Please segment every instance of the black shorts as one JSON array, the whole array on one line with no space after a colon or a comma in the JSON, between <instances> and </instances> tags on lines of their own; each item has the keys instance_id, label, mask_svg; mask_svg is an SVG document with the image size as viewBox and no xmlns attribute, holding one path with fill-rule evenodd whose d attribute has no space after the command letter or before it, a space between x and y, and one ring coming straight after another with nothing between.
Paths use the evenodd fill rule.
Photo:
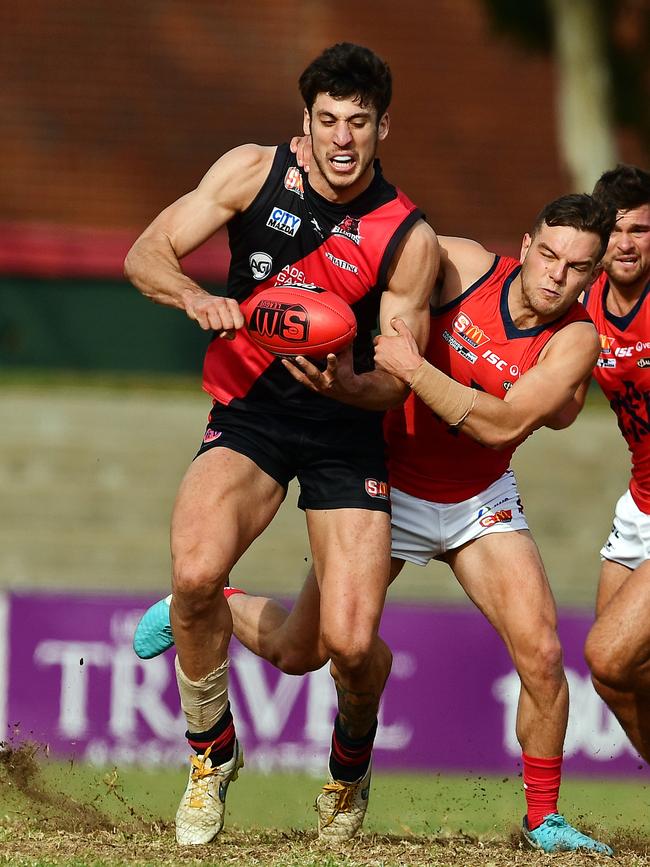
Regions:
<instances>
[{"instance_id":1,"label":"black shorts","mask_svg":"<svg viewBox=\"0 0 650 867\"><path fill-rule=\"evenodd\" d=\"M215 404L210 414L207 428L197 456L212 448L225 447L248 457L286 489L293 478L297 478L300 485L299 508L317 510L344 508L359 508L390 513L389 491L381 415L373 413L361 420L314 420L264 413L250 412Z\"/></svg>"}]
</instances>

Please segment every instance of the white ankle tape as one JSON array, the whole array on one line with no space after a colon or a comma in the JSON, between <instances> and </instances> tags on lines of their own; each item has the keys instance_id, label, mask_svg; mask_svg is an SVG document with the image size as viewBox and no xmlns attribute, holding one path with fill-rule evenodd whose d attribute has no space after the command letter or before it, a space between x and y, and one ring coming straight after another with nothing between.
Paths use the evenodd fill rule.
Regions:
<instances>
[{"instance_id":1,"label":"white ankle tape","mask_svg":"<svg viewBox=\"0 0 650 867\"><path fill-rule=\"evenodd\" d=\"M198 681L190 681L182 670L177 656L175 662L176 674L182 708L186 718L189 731L194 732L205 732L212 728L224 714L228 701L228 670L229 662L227 658L222 665Z\"/></svg>"}]
</instances>

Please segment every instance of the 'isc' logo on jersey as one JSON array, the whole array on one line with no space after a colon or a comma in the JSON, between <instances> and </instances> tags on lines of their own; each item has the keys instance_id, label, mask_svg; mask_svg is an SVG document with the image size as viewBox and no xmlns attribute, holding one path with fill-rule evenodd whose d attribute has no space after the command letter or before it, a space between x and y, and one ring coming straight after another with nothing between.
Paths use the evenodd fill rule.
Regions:
<instances>
[{"instance_id":1,"label":"'isc' logo on jersey","mask_svg":"<svg viewBox=\"0 0 650 867\"><path fill-rule=\"evenodd\" d=\"M308 339L309 329L309 315L306 309L300 304L287 304L270 301L261 301L254 311L249 324L248 329L266 337L279 336L284 340L302 342Z\"/></svg>"},{"instance_id":2,"label":"'isc' logo on jersey","mask_svg":"<svg viewBox=\"0 0 650 867\"><path fill-rule=\"evenodd\" d=\"M454 330L470 345L476 349L485 343L490 339L480 327L474 324L469 316L461 311L454 320L453 325Z\"/></svg>"}]
</instances>

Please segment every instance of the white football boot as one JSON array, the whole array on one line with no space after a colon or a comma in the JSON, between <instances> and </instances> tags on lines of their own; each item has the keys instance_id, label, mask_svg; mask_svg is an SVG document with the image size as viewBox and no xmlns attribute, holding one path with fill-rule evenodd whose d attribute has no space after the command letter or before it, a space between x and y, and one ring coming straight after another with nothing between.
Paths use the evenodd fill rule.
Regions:
<instances>
[{"instance_id":1,"label":"white football boot","mask_svg":"<svg viewBox=\"0 0 650 867\"><path fill-rule=\"evenodd\" d=\"M363 776L357 782L349 783L335 780L330 776L330 780L325 784L321 793L316 800L316 808L318 812L318 828L319 840L334 843L344 842L352 839L362 826L368 804L371 776L371 765Z\"/></svg>"},{"instance_id":2,"label":"white football boot","mask_svg":"<svg viewBox=\"0 0 650 867\"><path fill-rule=\"evenodd\" d=\"M236 739L233 758L219 766L212 766L209 747L204 755L192 755L188 784L176 814L176 841L182 845L194 845L208 843L216 837L223 827L226 795L229 784L237 779L239 770L243 765L243 751Z\"/></svg>"}]
</instances>

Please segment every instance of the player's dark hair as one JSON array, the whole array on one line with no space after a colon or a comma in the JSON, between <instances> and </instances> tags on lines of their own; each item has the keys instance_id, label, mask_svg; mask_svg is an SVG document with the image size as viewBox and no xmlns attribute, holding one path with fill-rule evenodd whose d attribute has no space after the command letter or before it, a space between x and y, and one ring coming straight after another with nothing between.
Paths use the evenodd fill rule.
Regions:
<instances>
[{"instance_id":1,"label":"player's dark hair","mask_svg":"<svg viewBox=\"0 0 650 867\"><path fill-rule=\"evenodd\" d=\"M614 169L604 172L596 183L593 191L593 195L610 203L618 210L630 210L650 203L650 173L632 165L620 164Z\"/></svg>"},{"instance_id":2,"label":"player's dark hair","mask_svg":"<svg viewBox=\"0 0 650 867\"><path fill-rule=\"evenodd\" d=\"M588 194L570 194L561 197L547 204L537 216L531 234L534 237L544 224L551 226L566 226L598 235L601 241L601 248L598 256L599 260L606 250L610 234L614 227L616 219L616 208L610 203Z\"/></svg>"},{"instance_id":3,"label":"player's dark hair","mask_svg":"<svg viewBox=\"0 0 650 867\"><path fill-rule=\"evenodd\" d=\"M390 103L392 95L392 76L389 66L371 50L359 45L343 42L326 49L304 70L299 80L299 89L310 115L315 99L319 93L326 93L335 98L351 98L358 102L361 107L374 107L377 112L377 124L385 113Z\"/></svg>"}]
</instances>

